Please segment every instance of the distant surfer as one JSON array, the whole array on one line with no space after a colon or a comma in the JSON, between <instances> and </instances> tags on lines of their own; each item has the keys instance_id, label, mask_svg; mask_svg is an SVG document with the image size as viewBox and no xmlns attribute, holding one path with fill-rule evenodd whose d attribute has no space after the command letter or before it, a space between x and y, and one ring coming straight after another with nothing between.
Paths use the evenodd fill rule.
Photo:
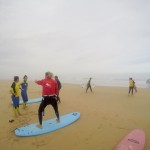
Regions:
<instances>
[{"instance_id":1,"label":"distant surfer","mask_svg":"<svg viewBox=\"0 0 150 150\"><path fill-rule=\"evenodd\" d=\"M130 79L129 77L129 91L128 95L130 95L130 91L133 96L133 94L134 82L131 77Z\"/></svg>"},{"instance_id":2,"label":"distant surfer","mask_svg":"<svg viewBox=\"0 0 150 150\"><path fill-rule=\"evenodd\" d=\"M91 93L92 92L91 81L92 78L89 78L89 80L87 84L86 90L86 94L89 88L90 88Z\"/></svg>"},{"instance_id":3,"label":"distant surfer","mask_svg":"<svg viewBox=\"0 0 150 150\"><path fill-rule=\"evenodd\" d=\"M146 82L147 88L150 88L150 80L149 78Z\"/></svg>"},{"instance_id":4,"label":"distant surfer","mask_svg":"<svg viewBox=\"0 0 150 150\"><path fill-rule=\"evenodd\" d=\"M55 80L57 81L58 87L58 97L57 101L60 102L61 102L60 99L59 94L60 90L62 87L61 83L58 77L59 76L55 76Z\"/></svg>"},{"instance_id":5,"label":"distant surfer","mask_svg":"<svg viewBox=\"0 0 150 150\"><path fill-rule=\"evenodd\" d=\"M21 89L21 94L23 101L23 107L25 110L26 106L28 99L27 91L28 85L27 80L28 78L26 74L23 78L23 82L20 83Z\"/></svg>"},{"instance_id":6,"label":"distant surfer","mask_svg":"<svg viewBox=\"0 0 150 150\"><path fill-rule=\"evenodd\" d=\"M37 81L36 79L35 83L37 83L37 84L42 86L42 100L40 105L38 111L39 124L37 126L38 128L42 128L42 114L47 105L52 105L53 108L55 112L57 119L56 121L60 122L59 121L59 114L57 102L58 90L58 85L56 81L52 79L53 75L54 74L50 72L46 72L45 75L45 79L39 80Z\"/></svg>"},{"instance_id":7,"label":"distant surfer","mask_svg":"<svg viewBox=\"0 0 150 150\"><path fill-rule=\"evenodd\" d=\"M19 77L18 76L14 76L14 81L11 86L10 93L11 93L11 97L13 104L15 117L17 117L17 112L20 116L21 114L19 108L19 97L20 93L19 88Z\"/></svg>"}]
</instances>

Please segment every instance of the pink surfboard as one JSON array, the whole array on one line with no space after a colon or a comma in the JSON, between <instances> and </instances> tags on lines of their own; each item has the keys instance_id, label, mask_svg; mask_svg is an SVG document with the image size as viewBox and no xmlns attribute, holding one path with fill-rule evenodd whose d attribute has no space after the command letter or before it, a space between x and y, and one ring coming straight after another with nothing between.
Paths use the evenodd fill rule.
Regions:
<instances>
[{"instance_id":1,"label":"pink surfboard","mask_svg":"<svg viewBox=\"0 0 150 150\"><path fill-rule=\"evenodd\" d=\"M116 146L114 150L144 150L145 140L145 135L144 131L143 131L139 129L135 129L132 131L126 136L122 139L120 143Z\"/></svg>"}]
</instances>

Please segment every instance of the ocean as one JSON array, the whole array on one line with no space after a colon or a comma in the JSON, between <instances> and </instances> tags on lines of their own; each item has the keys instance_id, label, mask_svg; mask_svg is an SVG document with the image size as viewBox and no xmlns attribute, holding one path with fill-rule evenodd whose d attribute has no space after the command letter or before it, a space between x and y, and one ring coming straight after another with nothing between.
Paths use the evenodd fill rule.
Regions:
<instances>
[{"instance_id":1,"label":"ocean","mask_svg":"<svg viewBox=\"0 0 150 150\"><path fill-rule=\"evenodd\" d=\"M147 80L150 79L150 74L130 74L132 75L126 74L99 74L81 75L77 74L79 75L67 75L63 76L60 78L61 82L66 83L78 84L82 86L86 86L85 85L88 81L90 77L92 78L91 83L94 86L113 86L124 87L128 87L129 85L129 77L132 77L135 82L136 86L141 88L145 88L150 87L150 83L149 85L147 84L146 83Z\"/></svg>"}]
</instances>

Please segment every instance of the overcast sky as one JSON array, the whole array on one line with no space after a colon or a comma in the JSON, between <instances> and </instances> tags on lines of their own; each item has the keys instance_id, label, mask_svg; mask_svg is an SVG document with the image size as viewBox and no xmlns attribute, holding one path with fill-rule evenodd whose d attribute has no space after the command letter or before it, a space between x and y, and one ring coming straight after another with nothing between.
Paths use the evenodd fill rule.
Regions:
<instances>
[{"instance_id":1,"label":"overcast sky","mask_svg":"<svg viewBox=\"0 0 150 150\"><path fill-rule=\"evenodd\" d=\"M22 75L26 74L33 78L37 78L43 76L44 72L49 70L58 75L65 74L112 73L150 73L150 0L69 0L0 0L0 78L13 78L14 75Z\"/></svg>"}]
</instances>

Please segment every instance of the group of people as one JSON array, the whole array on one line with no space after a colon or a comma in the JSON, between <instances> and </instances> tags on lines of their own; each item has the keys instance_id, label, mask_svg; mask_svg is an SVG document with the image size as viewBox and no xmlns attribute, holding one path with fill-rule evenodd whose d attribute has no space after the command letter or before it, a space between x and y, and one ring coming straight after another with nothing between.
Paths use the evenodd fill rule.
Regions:
<instances>
[{"instance_id":1,"label":"group of people","mask_svg":"<svg viewBox=\"0 0 150 150\"><path fill-rule=\"evenodd\" d=\"M42 119L44 112L45 109L47 105L52 105L53 109L54 109L57 119L58 123L60 120L58 106L58 104L56 103L60 102L59 92L62 86L60 80L59 82L58 76L55 76L55 79L53 79L53 73L49 72L46 72L45 74L45 78L41 80L35 80L35 83L42 86L42 100L39 106L38 113L39 124L37 126L38 128L42 128ZM10 93L11 91L11 97L12 99L15 116L17 116L17 112L20 116L21 114L19 108L19 102L20 88L21 90L21 94L23 102L23 108L26 108L26 106L28 99L27 91L28 85L27 80L28 78L26 74L23 78L23 80L20 84L19 82L19 78L18 76L14 76L14 82L12 83ZM137 91L137 89L134 80L131 78L129 78L129 90L128 95L130 95L130 91L133 96L133 91L134 89L136 93ZM93 78L90 78L87 84L86 89L86 94L88 90L89 89L90 89L92 93L91 80Z\"/></svg>"},{"instance_id":2,"label":"group of people","mask_svg":"<svg viewBox=\"0 0 150 150\"><path fill-rule=\"evenodd\" d=\"M17 116L17 112L20 116L21 114L19 108L19 102L20 88L21 90L21 94L23 101L23 108L26 108L26 104L28 100L27 90L28 86L27 80L28 78L26 74L23 78L23 80L20 84L19 81L19 76L14 76L14 82L12 83L10 93L11 91L11 97L14 109L15 116Z\"/></svg>"},{"instance_id":3,"label":"group of people","mask_svg":"<svg viewBox=\"0 0 150 150\"><path fill-rule=\"evenodd\" d=\"M129 90L128 94L129 96L131 91L132 96L133 94L134 89L136 93L137 92L137 88L135 84L135 82L130 76L129 81ZM86 86L86 94L89 88L92 93L91 80L92 78L90 78Z\"/></svg>"},{"instance_id":4,"label":"group of people","mask_svg":"<svg viewBox=\"0 0 150 150\"><path fill-rule=\"evenodd\" d=\"M36 80L35 83L37 83L37 84L42 86L42 100L40 105L38 111L39 124L37 126L38 128L42 128L42 119L44 111L44 109L45 109L47 105L52 105L53 108L55 112L57 119L56 121L58 122L60 121L59 118L59 114L57 102L58 100L60 103L59 91L61 88L61 84L57 76L55 76L55 81L53 78L52 80L53 74L54 73L48 72L45 73L45 78L41 80Z\"/></svg>"},{"instance_id":5,"label":"group of people","mask_svg":"<svg viewBox=\"0 0 150 150\"><path fill-rule=\"evenodd\" d=\"M45 74L45 78L41 80L35 80L35 83L42 86L42 100L39 106L38 113L39 125L36 127L42 128L42 119L44 111L47 105L52 105L52 106L54 109L57 119L58 123L59 121L59 114L57 102L60 102L59 92L62 86L60 80L59 82L58 76L55 76L55 79L51 78L53 77L53 73L49 72L46 72ZM28 86L27 80L28 78L26 74L23 78L23 82L19 83L19 78L18 76L14 76L14 82L12 83L10 93L11 91L11 97L12 99L15 116L17 117L17 112L19 116L20 115L21 115L19 108L19 101L20 91L21 89L21 94L23 102L23 108L25 108L28 100L27 90Z\"/></svg>"}]
</instances>

